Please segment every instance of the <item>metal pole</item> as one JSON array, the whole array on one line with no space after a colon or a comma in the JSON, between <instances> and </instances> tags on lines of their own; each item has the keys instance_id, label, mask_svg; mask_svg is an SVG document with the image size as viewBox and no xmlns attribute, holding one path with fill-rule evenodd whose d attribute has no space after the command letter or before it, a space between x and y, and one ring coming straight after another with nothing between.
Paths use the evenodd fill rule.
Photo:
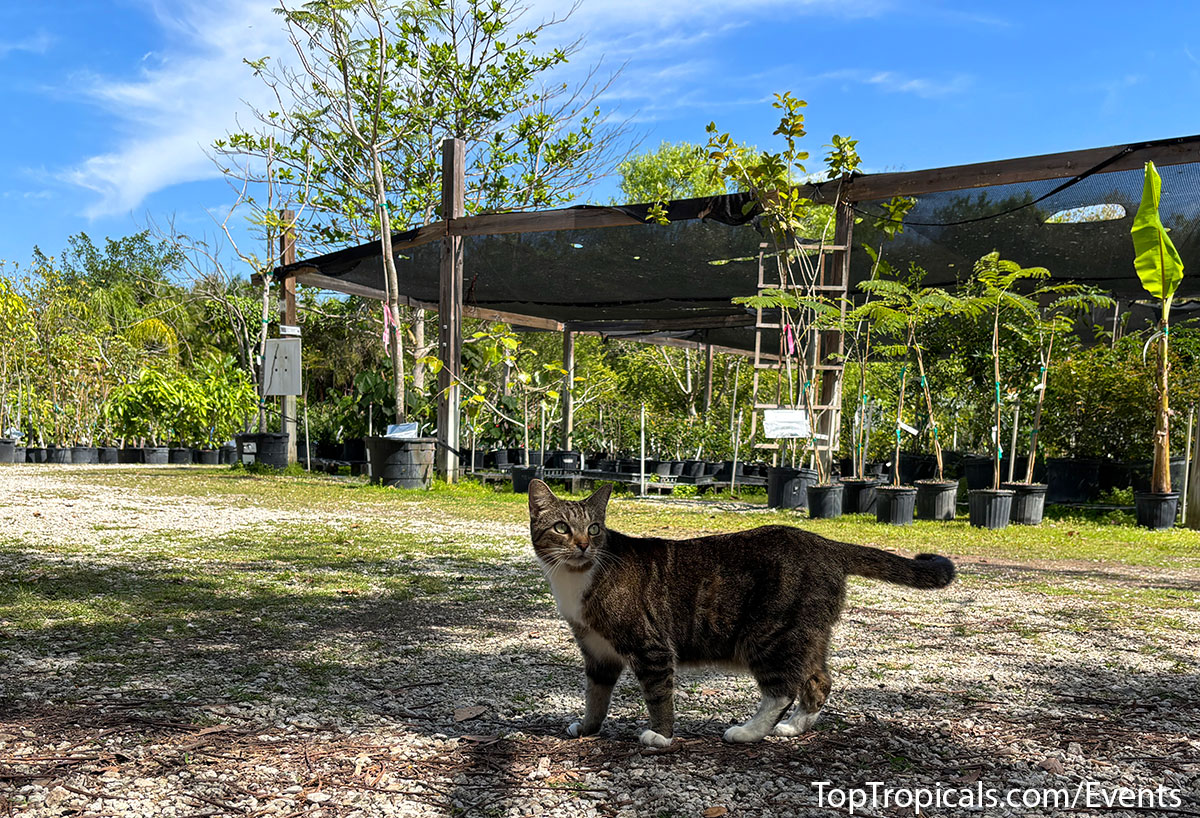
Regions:
<instances>
[{"instance_id":1,"label":"metal pole","mask_svg":"<svg viewBox=\"0 0 1200 818\"><path fill-rule=\"evenodd\" d=\"M307 409L307 393L305 389L304 402L304 421L305 441L306 445L305 450L306 457L305 466L306 471L311 472L311 444L309 436L309 423Z\"/></svg>"},{"instance_id":2,"label":"metal pole","mask_svg":"<svg viewBox=\"0 0 1200 818\"><path fill-rule=\"evenodd\" d=\"M731 473L731 485L730 490L731 496L735 493L738 459L740 444L740 435L743 422L743 412L738 412L737 424L735 428L733 457Z\"/></svg>"},{"instance_id":3,"label":"metal pole","mask_svg":"<svg viewBox=\"0 0 1200 818\"><path fill-rule=\"evenodd\" d=\"M1010 458L1008 466L1008 482L1012 482L1014 478L1015 461L1018 438L1018 430L1020 410L1020 405L1016 404L1014 411L1013 424L1009 456Z\"/></svg>"},{"instance_id":4,"label":"metal pole","mask_svg":"<svg viewBox=\"0 0 1200 818\"><path fill-rule=\"evenodd\" d=\"M1191 457L1192 453L1193 425L1195 410L1193 405L1189 410L1187 433L1187 443L1185 451L1185 463L1183 484L1181 494L1181 500L1180 519L1186 521L1187 517L1188 495L1188 489L1190 474Z\"/></svg>"},{"instance_id":5,"label":"metal pole","mask_svg":"<svg viewBox=\"0 0 1200 818\"><path fill-rule=\"evenodd\" d=\"M645 404L641 404L641 421L640 444L640 492L643 497L646 492L645 453Z\"/></svg>"}]
</instances>

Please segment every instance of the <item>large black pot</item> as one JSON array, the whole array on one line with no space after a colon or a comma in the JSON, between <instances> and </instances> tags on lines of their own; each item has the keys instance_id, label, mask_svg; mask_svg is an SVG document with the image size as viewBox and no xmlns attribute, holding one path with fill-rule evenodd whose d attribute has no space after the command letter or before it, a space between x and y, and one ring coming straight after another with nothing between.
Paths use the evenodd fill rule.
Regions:
<instances>
[{"instance_id":1,"label":"large black pot","mask_svg":"<svg viewBox=\"0 0 1200 818\"><path fill-rule=\"evenodd\" d=\"M715 474L715 478L719 481L732 481L734 476L734 461L724 461L721 465L719 471ZM745 465L743 461L738 461L736 465L736 477L740 479L745 476Z\"/></svg>"},{"instance_id":2,"label":"large black pot","mask_svg":"<svg viewBox=\"0 0 1200 818\"><path fill-rule=\"evenodd\" d=\"M97 462L101 464L115 464L119 462L119 450L113 446L102 446L97 448Z\"/></svg>"},{"instance_id":3,"label":"large black pot","mask_svg":"<svg viewBox=\"0 0 1200 818\"><path fill-rule=\"evenodd\" d=\"M916 454L901 452L899 460L899 476L901 484L908 485L914 485L916 481L933 479L936 475L937 469L937 463L936 456L932 454Z\"/></svg>"},{"instance_id":4,"label":"large black pot","mask_svg":"<svg viewBox=\"0 0 1200 818\"><path fill-rule=\"evenodd\" d=\"M956 504L959 486L958 481L947 481L925 480L916 482L915 515L917 519L946 521L955 519L956 513Z\"/></svg>"},{"instance_id":5,"label":"large black pot","mask_svg":"<svg viewBox=\"0 0 1200 818\"><path fill-rule=\"evenodd\" d=\"M782 467L767 467L766 472L768 508L788 508L803 509L807 508L808 496L807 487L817 481L817 473L814 469L780 466Z\"/></svg>"},{"instance_id":6,"label":"large black pot","mask_svg":"<svg viewBox=\"0 0 1200 818\"><path fill-rule=\"evenodd\" d=\"M142 449L142 462L148 465L166 465L169 461L169 449L166 447L155 447L147 446Z\"/></svg>"},{"instance_id":7,"label":"large black pot","mask_svg":"<svg viewBox=\"0 0 1200 818\"><path fill-rule=\"evenodd\" d=\"M807 486L809 517L815 519L833 519L841 516L844 502L843 496L844 486L840 483L835 483L824 485L818 485L814 483Z\"/></svg>"},{"instance_id":8,"label":"large black pot","mask_svg":"<svg viewBox=\"0 0 1200 818\"><path fill-rule=\"evenodd\" d=\"M1143 462L1129 465L1131 476L1131 486L1135 492L1150 493L1153 471L1153 462ZM1172 490L1179 490L1183 485L1186 468L1186 457L1171 457L1169 470Z\"/></svg>"},{"instance_id":9,"label":"large black pot","mask_svg":"<svg viewBox=\"0 0 1200 818\"><path fill-rule=\"evenodd\" d=\"M71 451L70 447L59 447L55 446L46 448L46 462L52 464L71 464Z\"/></svg>"},{"instance_id":10,"label":"large black pot","mask_svg":"<svg viewBox=\"0 0 1200 818\"><path fill-rule=\"evenodd\" d=\"M138 464L144 462L144 451L143 447L131 447L127 446L119 449L117 456L117 462L121 464Z\"/></svg>"},{"instance_id":11,"label":"large black pot","mask_svg":"<svg viewBox=\"0 0 1200 818\"><path fill-rule=\"evenodd\" d=\"M877 522L898 525L911 525L914 518L917 489L911 486L895 486L890 485L877 487L876 517Z\"/></svg>"},{"instance_id":12,"label":"large black pot","mask_svg":"<svg viewBox=\"0 0 1200 818\"><path fill-rule=\"evenodd\" d=\"M98 455L96 447L86 446L72 446L70 449L70 461L74 464L96 464L98 461Z\"/></svg>"},{"instance_id":13,"label":"large black pot","mask_svg":"<svg viewBox=\"0 0 1200 818\"><path fill-rule=\"evenodd\" d=\"M0 438L0 462L5 464L14 462L16 445L15 439Z\"/></svg>"},{"instance_id":14,"label":"large black pot","mask_svg":"<svg viewBox=\"0 0 1200 818\"><path fill-rule=\"evenodd\" d=\"M485 465L494 467L498 469L504 469L510 465L509 454L507 449L498 449L488 453L485 457Z\"/></svg>"},{"instance_id":15,"label":"large black pot","mask_svg":"<svg viewBox=\"0 0 1200 818\"><path fill-rule=\"evenodd\" d=\"M704 475L705 469L705 465L704 461L696 460L688 460L684 462L684 467L682 473L684 476L695 477L700 477Z\"/></svg>"},{"instance_id":16,"label":"large black pot","mask_svg":"<svg viewBox=\"0 0 1200 818\"><path fill-rule=\"evenodd\" d=\"M989 456L973 455L966 455L962 461L962 470L967 482L968 491L992 488L994 479L994 458Z\"/></svg>"},{"instance_id":17,"label":"large black pot","mask_svg":"<svg viewBox=\"0 0 1200 818\"><path fill-rule=\"evenodd\" d=\"M1095 459L1057 458L1048 458L1047 463L1047 490L1046 503L1087 503L1097 499L1100 492L1100 461Z\"/></svg>"},{"instance_id":18,"label":"large black pot","mask_svg":"<svg viewBox=\"0 0 1200 818\"><path fill-rule=\"evenodd\" d=\"M512 473L513 489L515 493L528 493L529 486L533 479L542 479L544 469L540 466L532 465L530 466L513 466Z\"/></svg>"},{"instance_id":19,"label":"large black pot","mask_svg":"<svg viewBox=\"0 0 1200 818\"><path fill-rule=\"evenodd\" d=\"M14 446L13 463L22 464L26 462L26 447L21 445Z\"/></svg>"},{"instance_id":20,"label":"large black pot","mask_svg":"<svg viewBox=\"0 0 1200 818\"><path fill-rule=\"evenodd\" d=\"M195 449L193 452L193 462L202 465L219 465L220 453L217 449Z\"/></svg>"},{"instance_id":21,"label":"large black pot","mask_svg":"<svg viewBox=\"0 0 1200 818\"><path fill-rule=\"evenodd\" d=\"M436 445L436 438L421 438L395 439L383 437L366 438L366 448L369 459L371 483L400 488L428 489L432 483Z\"/></svg>"},{"instance_id":22,"label":"large black pot","mask_svg":"<svg viewBox=\"0 0 1200 818\"><path fill-rule=\"evenodd\" d=\"M969 492L969 508L970 526L991 529L1001 529L1006 527L1009 523L1014 492L1006 489L977 489Z\"/></svg>"},{"instance_id":23,"label":"large black pot","mask_svg":"<svg viewBox=\"0 0 1200 818\"><path fill-rule=\"evenodd\" d=\"M706 461L704 467L704 475L715 477L720 474L723 467L723 463L714 461Z\"/></svg>"},{"instance_id":24,"label":"large black pot","mask_svg":"<svg viewBox=\"0 0 1200 818\"><path fill-rule=\"evenodd\" d=\"M363 438L355 438L343 441L341 456L341 460L352 463L366 461L366 444ZM286 451L283 465L286 466ZM285 440L285 448L286 446L286 436L284 436Z\"/></svg>"},{"instance_id":25,"label":"large black pot","mask_svg":"<svg viewBox=\"0 0 1200 818\"><path fill-rule=\"evenodd\" d=\"M1156 493L1152 492L1134 492L1137 522L1139 526L1155 530L1169 529L1174 526L1176 517L1178 502L1180 496L1179 492Z\"/></svg>"},{"instance_id":26,"label":"large black pot","mask_svg":"<svg viewBox=\"0 0 1200 818\"><path fill-rule=\"evenodd\" d=\"M237 462L237 448L236 444L224 444L219 448L218 461L218 465L231 465ZM337 452L340 453L340 447Z\"/></svg>"},{"instance_id":27,"label":"large black pot","mask_svg":"<svg viewBox=\"0 0 1200 818\"><path fill-rule=\"evenodd\" d=\"M860 479L843 480L841 484L844 488L842 493L843 513L875 514L877 495L876 489L882 481L874 478Z\"/></svg>"},{"instance_id":28,"label":"large black pot","mask_svg":"<svg viewBox=\"0 0 1200 818\"><path fill-rule=\"evenodd\" d=\"M193 461L192 449L185 447L171 447L168 451L168 462L173 465L191 465Z\"/></svg>"},{"instance_id":29,"label":"large black pot","mask_svg":"<svg viewBox=\"0 0 1200 818\"><path fill-rule=\"evenodd\" d=\"M27 447L26 452L26 462L31 463L45 463L47 459L47 452L45 448L39 447Z\"/></svg>"},{"instance_id":30,"label":"large black pot","mask_svg":"<svg viewBox=\"0 0 1200 818\"><path fill-rule=\"evenodd\" d=\"M1014 491L1010 516L1010 520L1013 524L1024 525L1039 525L1043 518L1045 501L1048 488L1046 484L1004 483L1002 488Z\"/></svg>"},{"instance_id":31,"label":"large black pot","mask_svg":"<svg viewBox=\"0 0 1200 818\"><path fill-rule=\"evenodd\" d=\"M236 436L237 448L237 460L244 463L252 457L252 462L281 469L288 467L288 435L283 433L247 433ZM352 451L351 443L362 443L361 440L346 442L345 446ZM362 459L365 460L365 444ZM362 462L359 460L351 460L351 462Z\"/></svg>"},{"instance_id":32,"label":"large black pot","mask_svg":"<svg viewBox=\"0 0 1200 818\"><path fill-rule=\"evenodd\" d=\"M559 450L549 452L547 467L559 469L566 471L579 471L582 463L582 458L580 453L576 451Z\"/></svg>"}]
</instances>

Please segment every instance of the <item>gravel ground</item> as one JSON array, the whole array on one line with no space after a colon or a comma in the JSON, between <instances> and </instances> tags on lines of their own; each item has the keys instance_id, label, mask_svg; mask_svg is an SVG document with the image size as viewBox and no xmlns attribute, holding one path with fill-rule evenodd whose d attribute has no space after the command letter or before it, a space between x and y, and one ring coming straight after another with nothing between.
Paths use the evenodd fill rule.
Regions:
<instances>
[{"instance_id":1,"label":"gravel ground","mask_svg":"<svg viewBox=\"0 0 1200 818\"><path fill-rule=\"evenodd\" d=\"M166 622L158 631L75 621L31 630L0 620L0 814L39 816L639 816L911 815L904 788L968 791L1059 790L1075 795L1092 781L1092 803L1077 795L1075 814L1200 814L1200 613L1192 602L1200 580L1194 571L1147 570L1097 564L961 560L961 581L937 594L856 581L834 642L832 698L814 732L796 739L771 738L754 746L724 746L720 734L752 711L758 699L749 679L715 672L684 673L677 696L677 741L665 751L643 749L635 742L646 716L633 680L623 678L602 736L571 741L563 729L581 710L582 672L570 635L532 562L526 530L521 525L457 519L414 502L386 516L389 532L429 542L428 553L396 557L397 569L421 575L434 591L409 598L351 591L280 624L262 600L247 595L227 617ZM257 536L282 516L267 493L201 497L159 492L152 474L117 492L89 485L90 468L17 467L0 470L0 592L11 601L30 577L73 580L74 572L119 569L137 577L163 537ZM340 529L377 524L385 515L369 501L287 510L300 524ZM1124 788L1176 792L1165 810L1095 808ZM852 806L833 793L819 801L818 781L833 789L883 784L897 803ZM930 815L1049 815L1059 810L1020 804L929 808ZM452 542L488 545L487 559L440 558L437 545ZM1147 591L1161 591L1184 604L1141 606ZM175 558L179 567L202 568L192 553Z\"/></svg>"}]
</instances>

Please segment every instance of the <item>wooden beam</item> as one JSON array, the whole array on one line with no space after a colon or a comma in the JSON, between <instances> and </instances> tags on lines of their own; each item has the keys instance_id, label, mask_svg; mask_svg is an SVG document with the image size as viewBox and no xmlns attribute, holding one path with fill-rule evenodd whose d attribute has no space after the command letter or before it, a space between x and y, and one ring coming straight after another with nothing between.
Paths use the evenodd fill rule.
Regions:
<instances>
[{"instance_id":1,"label":"wooden beam","mask_svg":"<svg viewBox=\"0 0 1200 818\"><path fill-rule=\"evenodd\" d=\"M438 374L438 436L437 465L449 483L455 482L459 471L460 387L462 335L461 326L463 302L463 240L461 235L446 235L442 240L440 272L438 319L439 335L439 357L443 365ZM442 218L448 222L460 217L464 209L464 141L454 138L448 138L442 141Z\"/></svg>"},{"instance_id":2,"label":"wooden beam","mask_svg":"<svg viewBox=\"0 0 1200 818\"><path fill-rule=\"evenodd\" d=\"M1127 145L1114 146L907 172L873 174L855 177L846 184L844 198L853 202L887 199L893 196L913 196L936 192L1051 179L1069 178L1085 171L1129 149ZM1160 141L1141 147L1137 146L1104 168L1104 172L1139 169L1150 159L1160 166L1200 161L1200 135Z\"/></svg>"},{"instance_id":3,"label":"wooden beam","mask_svg":"<svg viewBox=\"0 0 1200 818\"><path fill-rule=\"evenodd\" d=\"M557 210L491 214L453 219L449 226L449 234L456 236L491 235L639 225L646 224L641 220L630 216L614 208L571 208Z\"/></svg>"},{"instance_id":4,"label":"wooden beam","mask_svg":"<svg viewBox=\"0 0 1200 818\"><path fill-rule=\"evenodd\" d=\"M415 247L446 238L448 234L448 223L443 220L419 227L412 231L413 235L406 239L393 238L393 252Z\"/></svg>"},{"instance_id":5,"label":"wooden beam","mask_svg":"<svg viewBox=\"0 0 1200 818\"><path fill-rule=\"evenodd\" d=\"M755 318L751 315L731 315L727 316L708 316L688 318L653 319L636 319L601 321L565 321L566 328L575 331L585 331L601 333L616 332L660 332L678 330L695 330L725 328L750 327L755 326Z\"/></svg>"},{"instance_id":6,"label":"wooden beam","mask_svg":"<svg viewBox=\"0 0 1200 818\"><path fill-rule=\"evenodd\" d=\"M382 290L332 277L326 276L316 272L316 268L306 268L315 272L295 272L294 276L295 280L302 284L330 291L384 301L387 294Z\"/></svg>"}]
</instances>

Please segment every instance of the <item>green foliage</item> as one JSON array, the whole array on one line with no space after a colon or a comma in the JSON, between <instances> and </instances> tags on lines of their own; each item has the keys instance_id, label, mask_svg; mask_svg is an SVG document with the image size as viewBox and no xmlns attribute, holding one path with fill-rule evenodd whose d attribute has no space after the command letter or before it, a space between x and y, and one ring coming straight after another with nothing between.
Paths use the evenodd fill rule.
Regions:
<instances>
[{"instance_id":1,"label":"green foliage","mask_svg":"<svg viewBox=\"0 0 1200 818\"><path fill-rule=\"evenodd\" d=\"M1169 311L1170 303L1183 275L1183 262L1159 216L1159 208L1161 197L1161 178L1152 162L1146 162L1142 198L1131 229L1135 255L1135 268L1147 292L1163 303L1163 319L1165 323Z\"/></svg>"},{"instance_id":2,"label":"green foliage","mask_svg":"<svg viewBox=\"0 0 1200 818\"><path fill-rule=\"evenodd\" d=\"M631 157L621 162L617 168L621 178L619 185L623 203L644 202L664 202L669 200L717 195L728 192L724 179L714 178L703 146L691 143L673 143L663 142L656 150Z\"/></svg>"}]
</instances>

